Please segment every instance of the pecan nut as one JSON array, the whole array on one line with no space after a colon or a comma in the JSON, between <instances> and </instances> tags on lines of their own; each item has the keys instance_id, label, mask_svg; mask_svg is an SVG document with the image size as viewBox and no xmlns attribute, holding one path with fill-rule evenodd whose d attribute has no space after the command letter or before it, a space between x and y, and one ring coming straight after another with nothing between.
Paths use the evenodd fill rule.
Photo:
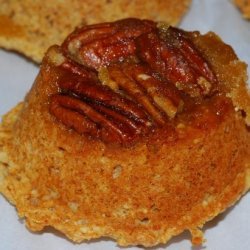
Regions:
<instances>
[{"instance_id":1,"label":"pecan nut","mask_svg":"<svg viewBox=\"0 0 250 250\"><path fill-rule=\"evenodd\" d=\"M158 32L153 32L141 35L136 41L139 51L139 55L143 61L147 62L152 68L154 70L159 73L168 81L176 85L176 87L186 92L193 97L201 96L207 95L211 93L213 84L216 84L217 79L210 66L206 60L202 56L189 39L185 37L185 33L176 28L170 27L166 30Z\"/></svg>"},{"instance_id":2,"label":"pecan nut","mask_svg":"<svg viewBox=\"0 0 250 250\"><path fill-rule=\"evenodd\" d=\"M87 26L84 28L77 30L68 37L62 46L67 53L76 60L82 64L95 69L98 70L99 68L109 64L112 62L117 62L131 55L134 55L136 50L135 38L156 28L156 24L154 22L146 20L140 20L132 18L122 20L112 23L106 23L94 25Z\"/></svg>"}]
</instances>

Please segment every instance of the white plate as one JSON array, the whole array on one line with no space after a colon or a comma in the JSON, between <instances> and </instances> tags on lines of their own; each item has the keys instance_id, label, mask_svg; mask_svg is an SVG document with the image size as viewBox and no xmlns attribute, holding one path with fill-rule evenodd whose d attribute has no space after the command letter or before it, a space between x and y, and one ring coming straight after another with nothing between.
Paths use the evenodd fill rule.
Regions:
<instances>
[{"instance_id":1,"label":"white plate","mask_svg":"<svg viewBox=\"0 0 250 250\"><path fill-rule=\"evenodd\" d=\"M181 27L190 30L198 30L205 32L212 30L219 34L226 42L232 45L240 58L250 64L250 22L244 21L237 9L233 6L229 0L194 0L191 10L183 20ZM202 248L192 248L189 240L189 234L185 233L171 240L169 244L160 246L152 249L185 250L203 249L216 250L245 250L250 249L250 239L249 235L250 229L250 192L240 200L241 201L211 222L206 225L204 229L207 242ZM107 239L94 241L89 243L73 244L65 238L52 232L32 233L27 230L23 222L19 220L14 207L9 204L1 195L0 198L0 250L49 250L53 249L68 250L74 250L79 249L83 250L92 249L96 250L107 249L121 249L112 241ZM16 54L0 51L0 115L5 113L18 102L22 99L31 86L38 71L38 67ZM134 247L129 250L141 249Z\"/></svg>"}]
</instances>

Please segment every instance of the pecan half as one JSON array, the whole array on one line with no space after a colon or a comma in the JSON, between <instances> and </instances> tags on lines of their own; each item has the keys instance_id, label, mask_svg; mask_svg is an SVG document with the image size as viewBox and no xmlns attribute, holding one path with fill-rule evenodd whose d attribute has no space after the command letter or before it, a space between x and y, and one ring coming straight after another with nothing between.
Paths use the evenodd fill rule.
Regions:
<instances>
[{"instance_id":1,"label":"pecan half","mask_svg":"<svg viewBox=\"0 0 250 250\"><path fill-rule=\"evenodd\" d=\"M82 64L95 69L98 70L99 68L109 64L112 62L117 62L127 57L135 54L136 47L135 42L135 38L143 34L151 31L156 28L156 24L154 22L146 20L140 20L132 18L122 20L112 23L106 23L94 25L87 26L81 29L77 30L68 37L62 46L67 53L76 60Z\"/></svg>"},{"instance_id":2,"label":"pecan half","mask_svg":"<svg viewBox=\"0 0 250 250\"><path fill-rule=\"evenodd\" d=\"M141 59L149 64L152 69L161 74L163 78L172 83L179 89L184 91L193 97L202 96L210 94L212 90L213 84L217 84L217 79L210 66L195 47L189 39L185 37L185 33L173 27L170 27L166 30L143 34L135 40L139 50L139 55Z\"/></svg>"},{"instance_id":3,"label":"pecan half","mask_svg":"<svg viewBox=\"0 0 250 250\"><path fill-rule=\"evenodd\" d=\"M115 141L123 143L131 140L140 132L140 126L134 122L121 115L110 109L95 103L93 104L89 104L79 99L69 96L60 95L52 96L50 110L57 118L61 120L66 126L75 130L81 134L88 134L95 137L100 138L107 142L111 142Z\"/></svg>"},{"instance_id":4,"label":"pecan half","mask_svg":"<svg viewBox=\"0 0 250 250\"><path fill-rule=\"evenodd\" d=\"M151 131L164 126L179 113L181 113L188 95L192 98L207 96L211 94L217 82L216 77L210 66L193 44L187 33L172 27L157 28L157 24L151 21L134 19L126 19L112 23L107 23L87 26L73 32L65 41L61 47L57 47L55 53L51 53L56 60L50 60L59 74L57 83L60 91L51 97L50 112L66 126L82 134L86 134L101 139L106 142L115 142L126 144L134 141L141 136L145 135Z\"/></svg>"},{"instance_id":5,"label":"pecan half","mask_svg":"<svg viewBox=\"0 0 250 250\"><path fill-rule=\"evenodd\" d=\"M165 82L163 82L154 77L152 71L148 67L136 64L125 64L108 67L108 70L110 78L115 81L119 88L129 95L144 107L148 114L150 114L154 121L159 125L164 125L166 122L168 117L173 118L178 110L182 105L182 101L178 92L171 85L171 87Z\"/></svg>"}]
</instances>

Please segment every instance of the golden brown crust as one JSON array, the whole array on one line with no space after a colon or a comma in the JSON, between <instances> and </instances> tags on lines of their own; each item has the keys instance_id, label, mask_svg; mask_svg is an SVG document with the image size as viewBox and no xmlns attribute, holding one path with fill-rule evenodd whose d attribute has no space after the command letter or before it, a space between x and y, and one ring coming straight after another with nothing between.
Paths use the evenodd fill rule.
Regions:
<instances>
[{"instance_id":1,"label":"golden brown crust","mask_svg":"<svg viewBox=\"0 0 250 250\"><path fill-rule=\"evenodd\" d=\"M30 0L20 1L16 1L0 0L0 47L17 51L32 59L36 62L41 62L45 52L50 45L57 44L61 44L67 34L74 30L74 28L80 25L107 21L111 21L127 17L137 17L156 20L157 21L164 21L173 25L177 24L186 11L192 0L178 1L177 5L175 0L170 0L144 1L140 0L132 1L127 0L109 1L104 0L98 1L87 0L83 1L75 0L71 1L63 0L65 1L57 0L52 2L47 0L43 1L34 1Z\"/></svg>"},{"instance_id":2,"label":"golden brown crust","mask_svg":"<svg viewBox=\"0 0 250 250\"><path fill-rule=\"evenodd\" d=\"M31 230L38 231L49 225L61 231L75 242L105 236L116 239L119 245L138 245L150 246L169 241L171 237L180 233L184 230L190 230L193 236L193 243L200 243L202 239L200 228L208 221L237 201L250 188L250 134L240 110L244 109L249 120L249 96L245 87L246 66L238 60L231 47L224 44L212 33L202 36L195 34L193 40L211 64L223 89L232 100L238 111L230 108L225 117L216 125L205 130L179 126L178 131L180 139L172 142L163 137L138 143L129 147L123 147L106 144L101 141L88 138L66 128L48 113L48 95L57 91L56 77L48 64L44 63L33 87L23 103L4 117L0 130L0 190L17 208L19 215L26 218L26 224ZM239 96L246 96L243 104Z\"/></svg>"},{"instance_id":3,"label":"golden brown crust","mask_svg":"<svg viewBox=\"0 0 250 250\"><path fill-rule=\"evenodd\" d=\"M248 0L234 0L235 5L240 9L242 13L244 18L249 19L250 19L250 1Z\"/></svg>"}]
</instances>

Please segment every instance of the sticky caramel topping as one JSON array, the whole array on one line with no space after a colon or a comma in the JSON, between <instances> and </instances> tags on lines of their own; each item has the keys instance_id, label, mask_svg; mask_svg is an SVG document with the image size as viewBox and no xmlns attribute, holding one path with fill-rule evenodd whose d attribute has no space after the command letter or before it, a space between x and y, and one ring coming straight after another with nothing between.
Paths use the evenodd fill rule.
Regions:
<instances>
[{"instance_id":1,"label":"sticky caramel topping","mask_svg":"<svg viewBox=\"0 0 250 250\"><path fill-rule=\"evenodd\" d=\"M221 114L222 107L227 106L226 98L219 95L217 87L218 83L216 76L208 62L194 45L188 33L173 27L160 26L151 21L134 19L125 19L112 23L108 23L86 26L72 33L65 41L62 46L52 48L49 54L51 61L56 68L59 76L58 84L60 91L51 98L50 111L54 116L66 126L81 134L85 134L104 141L125 144L131 143L142 137L158 130L176 126L181 123L187 124L195 120L193 124L198 127L207 127L203 124L217 123Z\"/></svg>"}]
</instances>

